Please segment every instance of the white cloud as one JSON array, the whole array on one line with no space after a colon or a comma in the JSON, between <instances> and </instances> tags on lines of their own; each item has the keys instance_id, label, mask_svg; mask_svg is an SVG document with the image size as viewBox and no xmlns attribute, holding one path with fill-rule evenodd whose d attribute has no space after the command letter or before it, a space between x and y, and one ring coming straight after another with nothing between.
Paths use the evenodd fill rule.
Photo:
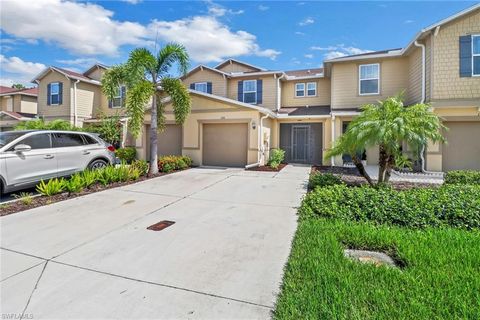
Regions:
<instances>
[{"instance_id":1,"label":"white cloud","mask_svg":"<svg viewBox=\"0 0 480 320\"><path fill-rule=\"evenodd\" d=\"M258 10L262 11L266 11L270 9L270 7L260 4L257 8L258 8Z\"/></svg>"},{"instance_id":2,"label":"white cloud","mask_svg":"<svg viewBox=\"0 0 480 320\"><path fill-rule=\"evenodd\" d=\"M272 49L268 49L262 50L257 43L254 35L242 30L234 32L214 17L206 16L195 16L197 17L187 18L170 22L166 21L154 21L151 26L152 31L158 32L159 38L165 41L175 41L184 45L192 58L198 62L218 62L227 57L241 56L251 54L274 59L282 52Z\"/></svg>"},{"instance_id":3,"label":"white cloud","mask_svg":"<svg viewBox=\"0 0 480 320\"><path fill-rule=\"evenodd\" d=\"M130 4L133 4L134 5L142 2L142 0L121 0L122 2L126 2Z\"/></svg>"},{"instance_id":4,"label":"white cloud","mask_svg":"<svg viewBox=\"0 0 480 320\"><path fill-rule=\"evenodd\" d=\"M313 59L314 57L314 55L312 54L305 54L304 57L309 59Z\"/></svg>"},{"instance_id":5,"label":"white cloud","mask_svg":"<svg viewBox=\"0 0 480 320\"><path fill-rule=\"evenodd\" d=\"M301 26L305 26L311 24L312 24L316 21L313 18L309 17L307 18L306 18L298 23Z\"/></svg>"},{"instance_id":6,"label":"white cloud","mask_svg":"<svg viewBox=\"0 0 480 320\"><path fill-rule=\"evenodd\" d=\"M0 67L2 77L0 82L4 85L10 85L14 83L20 83L25 84L29 83L32 79L44 69L47 67L41 63L29 62L25 61L18 57L7 57L3 55L0 55Z\"/></svg>"},{"instance_id":7,"label":"white cloud","mask_svg":"<svg viewBox=\"0 0 480 320\"><path fill-rule=\"evenodd\" d=\"M233 11L208 1L209 14L190 17L172 21L164 21L154 20L146 26L136 22L114 20L114 13L97 4L70 2L59 0L41 0L32 2L20 1L8 1L2 2L2 30L11 35L23 40L27 39L35 41L40 40L58 45L77 56L99 56L103 55L112 56L118 55L119 48L125 45L142 46L151 46L158 33L158 41L163 42L173 41L183 44L187 49L192 59L198 62L218 62L227 57L236 57L244 55L254 55L275 59L281 52L270 48L262 49L258 43L255 35L243 30L231 30L219 17L228 14L242 14L243 10Z\"/></svg>"},{"instance_id":8,"label":"white cloud","mask_svg":"<svg viewBox=\"0 0 480 320\"><path fill-rule=\"evenodd\" d=\"M404 24L410 24L414 22L414 20L406 20L405 19Z\"/></svg>"},{"instance_id":9,"label":"white cloud","mask_svg":"<svg viewBox=\"0 0 480 320\"><path fill-rule=\"evenodd\" d=\"M306 34L304 32L296 31L295 34L298 35L303 36Z\"/></svg>"},{"instance_id":10,"label":"white cloud","mask_svg":"<svg viewBox=\"0 0 480 320\"><path fill-rule=\"evenodd\" d=\"M311 50L322 51L327 51L324 55L325 60L326 59L331 59L350 55L354 55L372 52L371 50L362 49L350 46L346 46L343 44L337 44L339 45L325 46L327 47L314 46L310 47Z\"/></svg>"},{"instance_id":11,"label":"white cloud","mask_svg":"<svg viewBox=\"0 0 480 320\"><path fill-rule=\"evenodd\" d=\"M78 68L84 69L88 68L99 62L98 59L92 58L78 58L76 59L60 59L55 61L58 62L58 63L69 66L68 69L75 71L73 66L80 67Z\"/></svg>"}]
</instances>

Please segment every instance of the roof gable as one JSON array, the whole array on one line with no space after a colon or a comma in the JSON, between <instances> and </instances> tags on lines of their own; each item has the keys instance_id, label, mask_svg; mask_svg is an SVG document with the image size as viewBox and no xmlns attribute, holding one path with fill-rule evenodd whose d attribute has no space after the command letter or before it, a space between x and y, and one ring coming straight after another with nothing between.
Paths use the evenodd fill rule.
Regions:
<instances>
[{"instance_id":1,"label":"roof gable","mask_svg":"<svg viewBox=\"0 0 480 320\"><path fill-rule=\"evenodd\" d=\"M225 61L216 66L215 65L215 69L221 70L225 72L231 72L229 73L240 72L263 71L266 71L266 69L259 67L240 61L233 59L229 59Z\"/></svg>"}]
</instances>

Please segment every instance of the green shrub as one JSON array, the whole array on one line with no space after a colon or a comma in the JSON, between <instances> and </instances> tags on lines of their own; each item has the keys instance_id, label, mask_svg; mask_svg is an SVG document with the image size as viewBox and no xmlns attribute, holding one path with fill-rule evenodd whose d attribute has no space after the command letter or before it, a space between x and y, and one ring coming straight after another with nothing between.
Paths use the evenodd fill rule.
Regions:
<instances>
[{"instance_id":1,"label":"green shrub","mask_svg":"<svg viewBox=\"0 0 480 320\"><path fill-rule=\"evenodd\" d=\"M18 194L13 195L13 196L25 205L27 206L33 203L33 198L32 193L26 192L21 192Z\"/></svg>"},{"instance_id":2,"label":"green shrub","mask_svg":"<svg viewBox=\"0 0 480 320\"><path fill-rule=\"evenodd\" d=\"M138 170L140 175L141 176L146 175L148 172L149 168L149 164L144 160L134 160L130 165L131 168L134 168Z\"/></svg>"},{"instance_id":3,"label":"green shrub","mask_svg":"<svg viewBox=\"0 0 480 320\"><path fill-rule=\"evenodd\" d=\"M176 170L182 170L187 168L192 165L192 161L189 157L185 156L162 156L158 161L159 171L167 173Z\"/></svg>"},{"instance_id":4,"label":"green shrub","mask_svg":"<svg viewBox=\"0 0 480 320\"><path fill-rule=\"evenodd\" d=\"M76 193L82 191L85 185L84 181L83 180L83 175L79 173L76 173L67 180L65 182L65 190L69 192L69 194L74 193Z\"/></svg>"},{"instance_id":5,"label":"green shrub","mask_svg":"<svg viewBox=\"0 0 480 320\"><path fill-rule=\"evenodd\" d=\"M15 126L15 130L58 130L77 131L81 131L84 129L77 127L73 126L69 121L58 119L47 123L41 119L37 119L39 120L25 121L21 122Z\"/></svg>"},{"instance_id":6,"label":"green shrub","mask_svg":"<svg viewBox=\"0 0 480 320\"><path fill-rule=\"evenodd\" d=\"M126 147L124 148L116 149L115 154L122 162L125 162L129 164L133 162L136 158L136 151L135 147Z\"/></svg>"},{"instance_id":7,"label":"green shrub","mask_svg":"<svg viewBox=\"0 0 480 320\"><path fill-rule=\"evenodd\" d=\"M480 184L480 171L468 170L458 170L456 171L450 171L445 174L445 184Z\"/></svg>"},{"instance_id":8,"label":"green shrub","mask_svg":"<svg viewBox=\"0 0 480 320\"><path fill-rule=\"evenodd\" d=\"M128 179L131 180L137 180L141 175L141 173L139 169L135 167L129 167L128 174Z\"/></svg>"},{"instance_id":9,"label":"green shrub","mask_svg":"<svg viewBox=\"0 0 480 320\"><path fill-rule=\"evenodd\" d=\"M88 188L97 182L97 170L92 170L88 169L84 171L81 174L82 179L84 188Z\"/></svg>"},{"instance_id":10,"label":"green shrub","mask_svg":"<svg viewBox=\"0 0 480 320\"><path fill-rule=\"evenodd\" d=\"M316 187L320 187L336 185L341 184L343 183L339 177L330 173L327 173L323 174L319 172L314 172L316 173L311 174L309 180L308 188L312 190Z\"/></svg>"},{"instance_id":11,"label":"green shrub","mask_svg":"<svg viewBox=\"0 0 480 320\"><path fill-rule=\"evenodd\" d=\"M274 169L277 169L279 166L284 160L285 155L285 151L281 149L272 149L268 163L268 165Z\"/></svg>"},{"instance_id":12,"label":"green shrub","mask_svg":"<svg viewBox=\"0 0 480 320\"><path fill-rule=\"evenodd\" d=\"M45 196L52 196L56 194L58 194L64 191L65 189L65 179L61 178L62 179L53 178L55 179L48 180L48 183L43 180L36 186L36 190L41 194Z\"/></svg>"},{"instance_id":13,"label":"green shrub","mask_svg":"<svg viewBox=\"0 0 480 320\"><path fill-rule=\"evenodd\" d=\"M306 196L302 204L299 212L302 219L316 217L332 218L350 221L369 221L380 224L386 224L417 228L448 226L467 229L480 228L480 186L472 185L445 185L439 188L420 189L413 189L401 191L397 191L387 187L377 189L369 187L348 187L344 185L336 185L322 188L317 188Z\"/></svg>"}]
</instances>

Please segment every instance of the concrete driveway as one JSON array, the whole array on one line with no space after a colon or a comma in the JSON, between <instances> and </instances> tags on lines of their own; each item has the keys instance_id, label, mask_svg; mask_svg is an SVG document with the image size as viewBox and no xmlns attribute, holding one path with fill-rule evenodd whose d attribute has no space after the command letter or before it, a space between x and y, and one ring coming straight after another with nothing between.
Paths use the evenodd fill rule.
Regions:
<instances>
[{"instance_id":1,"label":"concrete driveway","mask_svg":"<svg viewBox=\"0 0 480 320\"><path fill-rule=\"evenodd\" d=\"M296 210L306 189L309 167L289 165L279 173L253 172L239 169L197 168L7 216L0 219L1 269L0 277L2 318L7 314L36 319L148 318L153 319L268 319L274 305L296 227ZM149 226L163 220L175 221L173 225L161 231L146 230Z\"/></svg>"}]
</instances>

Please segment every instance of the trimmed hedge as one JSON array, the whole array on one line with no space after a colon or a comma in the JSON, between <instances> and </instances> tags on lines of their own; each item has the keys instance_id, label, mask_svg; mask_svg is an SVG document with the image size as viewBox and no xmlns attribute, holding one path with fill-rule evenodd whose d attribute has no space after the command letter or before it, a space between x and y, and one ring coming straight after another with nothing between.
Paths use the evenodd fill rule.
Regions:
<instances>
[{"instance_id":1,"label":"trimmed hedge","mask_svg":"<svg viewBox=\"0 0 480 320\"><path fill-rule=\"evenodd\" d=\"M476 184L480 185L480 171L468 170L457 170L455 171L451 171L446 173L445 176L445 181L444 179L445 184Z\"/></svg>"},{"instance_id":2,"label":"trimmed hedge","mask_svg":"<svg viewBox=\"0 0 480 320\"><path fill-rule=\"evenodd\" d=\"M120 148L115 151L115 155L123 162L125 162L129 164L133 162L136 158L136 148L134 147L123 147L125 148Z\"/></svg>"},{"instance_id":3,"label":"trimmed hedge","mask_svg":"<svg viewBox=\"0 0 480 320\"><path fill-rule=\"evenodd\" d=\"M474 185L445 185L439 188L415 189L397 191L387 187L377 189L369 187L348 187L344 185L336 185L322 188L317 188L306 196L299 210L300 218L305 219L316 217L331 218L349 221L369 221L380 224L387 224L415 228L435 227L448 226L465 229L480 229L480 186Z\"/></svg>"},{"instance_id":4,"label":"trimmed hedge","mask_svg":"<svg viewBox=\"0 0 480 320\"><path fill-rule=\"evenodd\" d=\"M185 156L175 156L171 155L173 156L165 156L161 157L158 161L159 171L164 172L168 172L166 173L176 170L182 170L187 168L191 166L192 165L192 161L189 157Z\"/></svg>"},{"instance_id":5,"label":"trimmed hedge","mask_svg":"<svg viewBox=\"0 0 480 320\"><path fill-rule=\"evenodd\" d=\"M327 173L323 174L319 172L314 172L316 173L311 174L309 179L308 188L311 190L315 189L315 187L319 187L330 186L334 185L343 184L342 180L337 176L330 173Z\"/></svg>"}]
</instances>

